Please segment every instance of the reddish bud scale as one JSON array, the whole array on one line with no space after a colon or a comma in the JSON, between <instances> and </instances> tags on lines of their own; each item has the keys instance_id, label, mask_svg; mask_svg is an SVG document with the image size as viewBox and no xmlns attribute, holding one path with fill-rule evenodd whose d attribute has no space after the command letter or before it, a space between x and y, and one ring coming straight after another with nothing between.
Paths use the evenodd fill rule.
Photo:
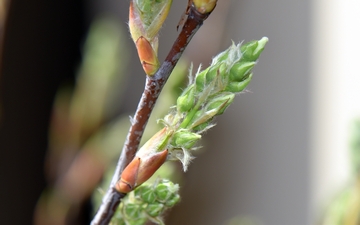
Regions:
<instances>
[{"instance_id":1,"label":"reddish bud scale","mask_svg":"<svg viewBox=\"0 0 360 225\"><path fill-rule=\"evenodd\" d=\"M159 66L159 62L156 53L148 40L142 36L140 36L136 42L136 46L138 53L138 55L144 70L147 75L153 75L158 70Z\"/></svg>"},{"instance_id":2,"label":"reddish bud scale","mask_svg":"<svg viewBox=\"0 0 360 225\"><path fill-rule=\"evenodd\" d=\"M115 188L118 192L123 193L127 193L133 190L140 185L150 178L159 168L166 160L168 153L167 149L163 151L156 153L150 156L143 159L138 157L135 157L124 170L121 175L121 179L116 183Z\"/></svg>"}]
</instances>

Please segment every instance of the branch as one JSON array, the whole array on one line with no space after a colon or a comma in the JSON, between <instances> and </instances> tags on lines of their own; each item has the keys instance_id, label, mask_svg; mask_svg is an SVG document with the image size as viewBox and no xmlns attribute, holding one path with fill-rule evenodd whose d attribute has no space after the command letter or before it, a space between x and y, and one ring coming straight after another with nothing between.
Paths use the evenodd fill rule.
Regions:
<instances>
[{"instance_id":1,"label":"branch","mask_svg":"<svg viewBox=\"0 0 360 225\"><path fill-rule=\"evenodd\" d=\"M123 170L131 161L134 157L137 150L144 130L153 108L162 89L183 52L193 36L201 26L210 13L203 14L199 13L193 5L190 8L187 19L178 37L174 43L168 55L157 72L152 76L147 76L145 87L132 122L127 138L124 145L114 174L109 188L103 199L102 203L99 209L91 223L91 225L108 225L122 198L126 196L126 194L117 192L114 187L116 183L120 178Z\"/></svg>"}]
</instances>

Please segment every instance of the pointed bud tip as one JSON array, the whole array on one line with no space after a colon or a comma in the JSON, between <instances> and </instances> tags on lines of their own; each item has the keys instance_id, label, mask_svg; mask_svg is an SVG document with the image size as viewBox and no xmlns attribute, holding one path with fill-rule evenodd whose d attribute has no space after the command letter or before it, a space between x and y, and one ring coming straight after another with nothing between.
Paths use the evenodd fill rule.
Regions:
<instances>
[{"instance_id":1,"label":"pointed bud tip","mask_svg":"<svg viewBox=\"0 0 360 225\"><path fill-rule=\"evenodd\" d=\"M267 37L264 37L258 41L257 51L258 51L262 52L265 46L269 40Z\"/></svg>"},{"instance_id":2,"label":"pointed bud tip","mask_svg":"<svg viewBox=\"0 0 360 225\"><path fill-rule=\"evenodd\" d=\"M168 152L167 148L161 152L159 152L143 159L142 160L138 171L136 183L136 187L140 185L149 179L160 167L166 160L167 158Z\"/></svg>"},{"instance_id":3,"label":"pointed bud tip","mask_svg":"<svg viewBox=\"0 0 360 225\"><path fill-rule=\"evenodd\" d=\"M242 54L242 60L247 61L255 61L257 60L264 49L265 46L268 41L268 38L266 37L261 38L263 39L251 41L247 43L246 43L240 47Z\"/></svg>"},{"instance_id":4,"label":"pointed bud tip","mask_svg":"<svg viewBox=\"0 0 360 225\"><path fill-rule=\"evenodd\" d=\"M263 43L264 45L269 41L268 37L264 37L258 41L260 42L258 43Z\"/></svg>"}]
</instances>

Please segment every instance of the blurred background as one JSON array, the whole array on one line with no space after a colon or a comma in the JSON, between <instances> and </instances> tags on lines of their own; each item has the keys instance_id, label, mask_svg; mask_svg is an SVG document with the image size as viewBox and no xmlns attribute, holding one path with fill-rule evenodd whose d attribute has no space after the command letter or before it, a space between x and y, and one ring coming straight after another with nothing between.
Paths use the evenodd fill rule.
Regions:
<instances>
[{"instance_id":1,"label":"blurred background","mask_svg":"<svg viewBox=\"0 0 360 225\"><path fill-rule=\"evenodd\" d=\"M175 225L186 224L190 225L201 224L213 225L226 224L233 217L254 218L254 224L279 225L291 225L336 224L323 221L327 210L337 196L353 182L354 176L351 164L350 143L351 125L355 119L360 117L360 78L357 66L360 43L356 39L360 25L360 2L356 0L311 0L299 1L291 0L251 1L219 0L217 7L193 39L184 54L185 59L194 63L195 69L199 64L208 65L213 56L235 42L248 41L267 36L269 41L254 71L254 77L247 92L239 95L223 116L216 119L217 125L205 135L203 152L197 156L185 175L181 187L182 201L167 215L167 224ZM98 154L95 150L90 154L74 159L76 149L87 146L86 141L98 128L123 114L127 121L119 123L120 128L128 129L128 116L133 114L144 85L144 76L132 41L127 33L128 1L100 0L77 1L9 0L0 0L0 67L0 224L32 224L35 207L50 185L62 187L63 183L53 178L60 175L62 166L68 168L71 162ZM113 87L112 100L104 104L109 110L91 126L80 129L77 122L86 117L87 112L100 110L90 100L84 113L61 116L64 111L54 111L54 105L72 112L92 90L90 83L86 92L69 91L62 95L57 92L81 83L82 74L90 74L92 61L84 56L87 35L97 18L105 15L111 18L120 29L109 42L114 41L117 53L101 55L120 61L113 61L110 74L123 74L123 78L111 81L119 86ZM160 34L159 60L163 60L177 35L176 27L188 1L174 1L168 20ZM88 191L78 200L78 219L68 224L88 224L92 210ZM102 175L107 158L92 167L83 170ZM64 161L58 162L56 150L59 146L68 150ZM71 94L80 98L70 105L64 104ZM62 137L73 144L67 145L61 144ZM76 129L81 130L75 138L71 133ZM101 179L99 175L92 181L93 185ZM94 77L93 83L102 82ZM115 146L118 152L122 146ZM69 190L75 187L63 186Z\"/></svg>"}]
</instances>

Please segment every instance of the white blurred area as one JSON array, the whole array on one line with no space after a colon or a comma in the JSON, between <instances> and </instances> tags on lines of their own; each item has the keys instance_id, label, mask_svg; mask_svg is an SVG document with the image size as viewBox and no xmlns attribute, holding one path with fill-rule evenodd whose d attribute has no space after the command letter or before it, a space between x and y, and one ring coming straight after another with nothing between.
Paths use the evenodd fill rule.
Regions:
<instances>
[{"instance_id":1,"label":"white blurred area","mask_svg":"<svg viewBox=\"0 0 360 225\"><path fill-rule=\"evenodd\" d=\"M360 80L359 61L360 43L358 40L360 33L360 1L356 0L335 0L329 1L321 0L317 0L312 3L313 7L312 44L312 54L311 87L312 93L311 118L311 148L313 157L312 160L312 197L314 206L318 209L328 203L330 198L349 183L351 170L349 166L349 131L350 123L355 119L360 117Z\"/></svg>"}]
</instances>

